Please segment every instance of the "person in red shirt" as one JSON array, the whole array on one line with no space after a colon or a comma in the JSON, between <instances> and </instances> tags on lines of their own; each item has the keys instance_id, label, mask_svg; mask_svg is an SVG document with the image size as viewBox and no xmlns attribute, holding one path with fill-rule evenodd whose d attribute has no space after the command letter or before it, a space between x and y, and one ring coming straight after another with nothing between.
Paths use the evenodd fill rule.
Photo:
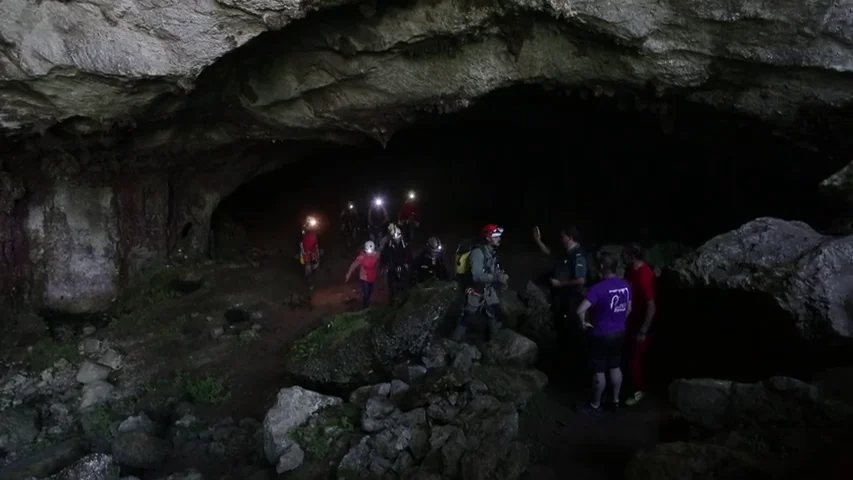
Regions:
<instances>
[{"instance_id":1,"label":"person in red shirt","mask_svg":"<svg viewBox=\"0 0 853 480\"><path fill-rule=\"evenodd\" d=\"M363 305L364 308L368 308L370 304L373 288L377 275L380 257L376 249L373 241L366 241L362 250L350 266L345 277L345 283L348 282L353 272L358 268L360 269L359 278L361 286Z\"/></svg>"},{"instance_id":2,"label":"person in red shirt","mask_svg":"<svg viewBox=\"0 0 853 480\"><path fill-rule=\"evenodd\" d=\"M420 210L420 203L417 198L414 191L409 191L406 200L401 208L398 217L398 224L403 232L406 243L412 243L415 233L415 229L419 226L421 213Z\"/></svg>"},{"instance_id":3,"label":"person in red shirt","mask_svg":"<svg viewBox=\"0 0 853 480\"><path fill-rule=\"evenodd\" d=\"M645 357L650 338L649 333L657 310L656 299L655 274L653 269L643 261L643 253L641 247L635 244L629 244L624 247L622 256L626 267L624 278L632 288L632 310L626 325L626 358L630 360L630 379L635 393L624 402L628 406L634 406L643 399L646 386L645 381Z\"/></svg>"},{"instance_id":4,"label":"person in red shirt","mask_svg":"<svg viewBox=\"0 0 853 480\"><path fill-rule=\"evenodd\" d=\"M305 273L305 277L308 284L309 290L314 290L314 285L313 280L314 274L319 266L320 253L319 242L316 230L318 223L314 217L308 217L302 231L302 237L300 243L300 262L304 265Z\"/></svg>"}]
</instances>

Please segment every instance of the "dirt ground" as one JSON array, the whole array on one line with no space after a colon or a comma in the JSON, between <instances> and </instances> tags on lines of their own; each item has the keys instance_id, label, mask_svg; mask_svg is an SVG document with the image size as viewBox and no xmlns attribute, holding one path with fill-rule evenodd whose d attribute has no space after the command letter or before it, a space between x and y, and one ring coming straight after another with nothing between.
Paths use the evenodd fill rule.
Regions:
<instances>
[{"instance_id":1,"label":"dirt ground","mask_svg":"<svg viewBox=\"0 0 853 480\"><path fill-rule=\"evenodd\" d=\"M250 262L225 263L214 262L194 268L194 274L203 280L203 287L193 293L159 300L147 306L144 323L129 326L120 319L97 334L115 337L134 367L125 369L118 381L141 382L154 385L178 374L201 378L208 376L223 379L232 395L218 404L205 407L198 413L210 419L229 417L236 419L251 417L261 421L279 389L287 385L283 360L285 353L293 342L330 315L359 308L357 282L343 283L344 275L358 248L326 241L323 245L325 252L310 307L300 303L308 292L293 257L294 252L275 248L286 243L274 231L254 246L265 253ZM569 478L600 479L622 478L625 463L636 449L659 442L669 414L665 405L652 401L635 410L627 410L607 418L593 419L574 414L573 407L582 397L577 390L552 376L552 383L533 403L522 419L523 437L531 447L533 466L526 477L530 479ZM507 243L503 253L503 266L510 274L512 287L521 289L528 280L548 268L549 259L518 241ZM239 467L227 458L221 464L211 464L208 459L183 458L175 460L167 469L197 468L208 478L241 478ZM446 234L443 239L449 266L458 239ZM373 301L381 304L388 300L384 282L379 281ZM253 326L260 331L252 340L243 340L238 333ZM214 339L210 332L218 326L223 328L223 335Z\"/></svg>"}]
</instances>

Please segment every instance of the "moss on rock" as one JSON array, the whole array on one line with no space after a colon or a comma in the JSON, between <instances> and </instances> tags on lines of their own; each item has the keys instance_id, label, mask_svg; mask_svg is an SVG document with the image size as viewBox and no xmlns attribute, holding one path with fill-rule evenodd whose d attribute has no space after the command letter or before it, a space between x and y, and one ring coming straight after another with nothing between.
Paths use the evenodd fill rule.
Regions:
<instances>
[{"instance_id":1,"label":"moss on rock","mask_svg":"<svg viewBox=\"0 0 853 480\"><path fill-rule=\"evenodd\" d=\"M314 388L335 387L347 390L369 383L377 383L384 379L397 359L408 354L420 353L434 334L456 297L456 286L448 281L420 286L412 290L404 304L397 308L381 308L334 316L323 326L311 332L293 345L286 358L288 372L302 382Z\"/></svg>"},{"instance_id":2,"label":"moss on rock","mask_svg":"<svg viewBox=\"0 0 853 480\"><path fill-rule=\"evenodd\" d=\"M293 344L288 354L289 359L306 359L314 356L327 346L337 344L353 337L369 329L372 324L379 323L388 313L388 309L381 308L371 308L355 312L348 312L332 316L322 326L315 329Z\"/></svg>"},{"instance_id":3,"label":"moss on rock","mask_svg":"<svg viewBox=\"0 0 853 480\"><path fill-rule=\"evenodd\" d=\"M309 461L323 461L338 456L343 456L338 451L337 444L343 439L347 445L349 441L349 436L360 432L360 410L353 404L344 403L327 407L321 410L307 422L292 431L290 435L309 456Z\"/></svg>"}]
</instances>

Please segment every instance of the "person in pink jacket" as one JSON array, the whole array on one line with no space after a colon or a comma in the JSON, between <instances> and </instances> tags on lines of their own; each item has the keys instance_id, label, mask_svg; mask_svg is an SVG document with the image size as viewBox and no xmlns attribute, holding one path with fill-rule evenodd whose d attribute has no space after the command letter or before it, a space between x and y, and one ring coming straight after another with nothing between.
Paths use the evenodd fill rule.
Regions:
<instances>
[{"instance_id":1,"label":"person in pink jacket","mask_svg":"<svg viewBox=\"0 0 853 480\"><path fill-rule=\"evenodd\" d=\"M359 279L361 287L363 305L364 309L369 307L375 281L376 280L380 257L378 252L376 252L374 241L367 241L364 245L363 251L358 254L346 273L345 282L348 282L352 274L356 268L360 268Z\"/></svg>"}]
</instances>

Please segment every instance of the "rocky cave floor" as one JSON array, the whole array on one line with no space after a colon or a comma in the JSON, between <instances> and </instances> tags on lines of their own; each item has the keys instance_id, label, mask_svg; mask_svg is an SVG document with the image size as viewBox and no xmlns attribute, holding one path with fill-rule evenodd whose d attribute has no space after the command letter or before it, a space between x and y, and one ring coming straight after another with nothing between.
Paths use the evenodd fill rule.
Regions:
<instances>
[{"instance_id":1,"label":"rocky cave floor","mask_svg":"<svg viewBox=\"0 0 853 480\"><path fill-rule=\"evenodd\" d=\"M340 283L350 258L348 252L333 250L327 254L311 306L289 254L256 250L242 261L173 266L144 287L118 300L115 313L83 323L60 318L30 318L29 333L16 340L24 347L4 348L0 398L0 479L103 479L134 476L146 480L309 478L530 478L626 478L625 469L637 451L665 442L688 439L689 426L707 419L681 404L653 398L640 406L602 418L582 417L573 411L580 390L533 369L539 352L535 343L511 330L489 344L459 345L435 336L442 319L453 315L450 300L433 309L434 300L394 315L416 317L414 325L429 335L417 335L419 361L394 367L391 383L357 381L354 366L344 378L334 365L348 345L339 337L320 337L333 365L318 363L310 335L334 335L343 312L358 310L355 285ZM505 307L510 317L530 320L546 308L524 284L543 264L520 253L507 261L520 293L508 292ZM341 399L294 386L318 365L338 373L316 375L328 385L364 385ZM704 399L710 390L731 388L722 384L709 386L701 383L687 387ZM703 465L714 471L717 461L732 462L717 451ZM808 391L811 386L798 384L779 391ZM537 326L515 329L535 337ZM385 304L385 290L379 287L376 302ZM678 470L670 471L655 478L678 478ZM736 458L749 468L756 468L750 459ZM47 329L49 337L32 333Z\"/></svg>"}]
</instances>

